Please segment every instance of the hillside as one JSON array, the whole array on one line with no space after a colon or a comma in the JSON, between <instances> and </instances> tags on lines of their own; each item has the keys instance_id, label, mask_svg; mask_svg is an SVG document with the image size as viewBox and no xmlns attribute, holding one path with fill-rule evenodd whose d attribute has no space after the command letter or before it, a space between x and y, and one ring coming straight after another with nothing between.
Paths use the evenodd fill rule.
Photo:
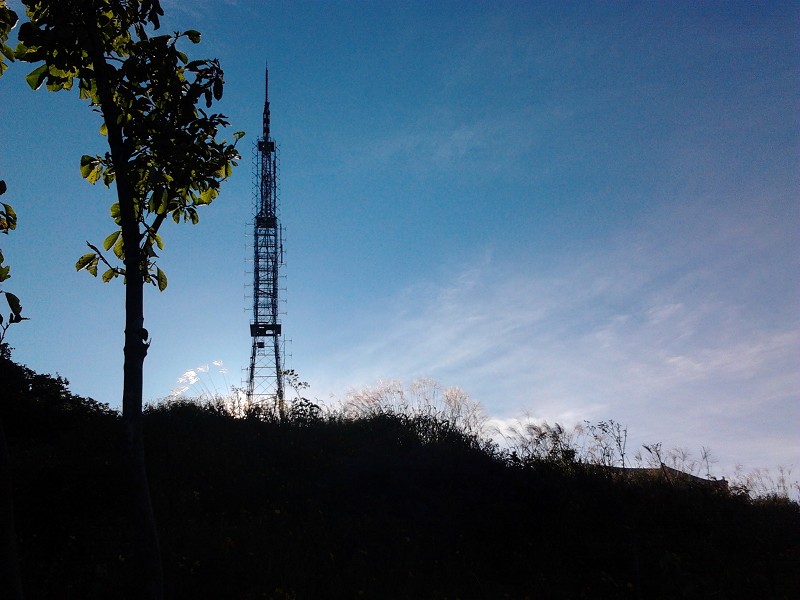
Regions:
<instances>
[{"instance_id":1,"label":"hillside","mask_svg":"<svg viewBox=\"0 0 800 600\"><path fill-rule=\"evenodd\" d=\"M689 481L651 477L621 478L606 470L566 459L523 460L464 433L440 418L389 414L353 419L299 410L289 422L262 418L236 419L212 406L177 403L151 408L146 415L148 462L161 539L168 598L304 599L327 598L800 598L800 506L779 497L757 499ZM4 358L0 364L2 420L8 443L19 555L26 598L137 598L136 567L131 548L132 533L125 519L125 482L119 477L118 416L102 404L70 394L66 380L34 373Z\"/></svg>"}]
</instances>

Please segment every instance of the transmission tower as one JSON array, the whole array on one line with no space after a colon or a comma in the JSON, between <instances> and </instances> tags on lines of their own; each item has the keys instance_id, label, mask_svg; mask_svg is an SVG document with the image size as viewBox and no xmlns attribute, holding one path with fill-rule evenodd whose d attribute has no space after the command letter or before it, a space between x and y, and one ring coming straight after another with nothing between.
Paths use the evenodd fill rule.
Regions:
<instances>
[{"instance_id":1,"label":"transmission tower","mask_svg":"<svg viewBox=\"0 0 800 600\"><path fill-rule=\"evenodd\" d=\"M257 142L256 151L253 235L253 312L250 327L252 343L247 390L248 401L263 406L274 406L280 416L284 416L284 395L281 326L279 319L279 270L283 263L282 227L279 223L277 205L277 158L276 145L270 134L270 110L268 96L268 68L265 72L265 99L262 136Z\"/></svg>"}]
</instances>

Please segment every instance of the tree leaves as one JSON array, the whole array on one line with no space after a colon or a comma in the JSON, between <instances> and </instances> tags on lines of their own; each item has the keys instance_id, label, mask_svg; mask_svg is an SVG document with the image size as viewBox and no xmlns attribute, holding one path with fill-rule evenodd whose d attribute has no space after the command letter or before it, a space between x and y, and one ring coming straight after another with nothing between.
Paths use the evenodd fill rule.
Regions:
<instances>
[{"instance_id":1,"label":"tree leaves","mask_svg":"<svg viewBox=\"0 0 800 600\"><path fill-rule=\"evenodd\" d=\"M11 205L4 203L0 203L1 208L0 209L0 233L8 234L9 231L16 229L17 221L17 216ZM3 187L6 186L4 182L0 181ZM5 191L4 188L0 195Z\"/></svg>"},{"instance_id":2,"label":"tree leaves","mask_svg":"<svg viewBox=\"0 0 800 600\"><path fill-rule=\"evenodd\" d=\"M3 323L2 315L0 315L0 343L4 337L5 333L10 325L25 320L21 315L21 307L18 297L13 294L0 290L0 293L5 294L12 313L9 318L9 323ZM17 219L15 210L8 204L2 202L0 210L0 232L8 234L8 231L16 229ZM0 284L11 277L9 265L4 265L4 255L0 250ZM2 195L8 190L5 182L0 179L0 195Z\"/></svg>"},{"instance_id":3,"label":"tree leaves","mask_svg":"<svg viewBox=\"0 0 800 600\"><path fill-rule=\"evenodd\" d=\"M198 207L208 205L219 196L220 181L230 177L240 158L236 145L244 134L236 131L232 143L217 139L218 132L229 124L223 114L207 113L197 105L204 100L206 108L223 97L224 74L217 60L191 60L178 46L183 38L196 45L203 36L193 28L173 35L148 35L150 24L157 30L162 12L158 0L139 0L128 3L99 0L65 3L24 0L30 22L20 28L16 57L26 62L39 63L26 79L32 89L69 90L76 80L80 98L87 100L104 117L99 132L108 140L110 152L103 156L81 156L80 175L92 185L101 180L108 187L115 183L119 200L110 207L111 218L120 229L106 237L101 247L131 268L132 261L139 263L138 275L164 290L167 276L155 265L155 248L164 249L159 229L168 216L175 222L199 223ZM125 271L113 267L99 251L80 257L75 268L97 275L99 261L108 266L102 280L109 281Z\"/></svg>"},{"instance_id":4,"label":"tree leaves","mask_svg":"<svg viewBox=\"0 0 800 600\"><path fill-rule=\"evenodd\" d=\"M0 283L4 282L11 277L10 272L10 265L3 266L4 259L4 255L0 249Z\"/></svg>"},{"instance_id":5,"label":"tree leaves","mask_svg":"<svg viewBox=\"0 0 800 600\"><path fill-rule=\"evenodd\" d=\"M0 342L2 342L6 332L10 325L26 320L21 314L22 308L18 297L10 292L0 290L0 294L6 295L5 296L11 312L6 323L4 317L0 313ZM16 228L17 218L15 211L10 205L2 202L0 210L0 232L6 233ZM0 284L11 277L9 265L3 265L5 257L0 249ZM0 179L0 196L6 193L7 187L5 182ZM3 17L2 12L5 6L0 1L0 17Z\"/></svg>"},{"instance_id":6,"label":"tree leaves","mask_svg":"<svg viewBox=\"0 0 800 600\"><path fill-rule=\"evenodd\" d=\"M22 306L18 297L10 292L5 292L0 290L0 294L5 295L10 311L7 323L1 313L0 316L0 343L2 343L6 332L10 326L28 319L22 316Z\"/></svg>"},{"instance_id":7,"label":"tree leaves","mask_svg":"<svg viewBox=\"0 0 800 600\"><path fill-rule=\"evenodd\" d=\"M79 271L85 269L91 273L96 277L97 271L97 263L99 259L98 255L93 252L82 255L78 260L75 265L76 271Z\"/></svg>"},{"instance_id":8,"label":"tree leaves","mask_svg":"<svg viewBox=\"0 0 800 600\"><path fill-rule=\"evenodd\" d=\"M108 267L101 277L102 281L106 283L119 276L125 276L125 269L112 266L97 247L88 242L87 245L94 251L83 255L78 260L75 265L76 271L85 270L96 277L98 273L98 269L101 262ZM112 248L116 256L121 259L122 251L122 238L118 230L105 238L103 245L106 250Z\"/></svg>"},{"instance_id":9,"label":"tree leaves","mask_svg":"<svg viewBox=\"0 0 800 600\"><path fill-rule=\"evenodd\" d=\"M82 155L80 163L80 170L82 177L86 179L90 184L94 184L99 180L103 173L103 166L98 156L93 157L88 155Z\"/></svg>"},{"instance_id":10,"label":"tree leaves","mask_svg":"<svg viewBox=\"0 0 800 600\"><path fill-rule=\"evenodd\" d=\"M13 50L4 43L8 40L9 34L16 24L18 20L18 16L15 11L8 8L5 1L0 0L0 76L7 68L4 58L12 62L15 60L15 55Z\"/></svg>"}]
</instances>

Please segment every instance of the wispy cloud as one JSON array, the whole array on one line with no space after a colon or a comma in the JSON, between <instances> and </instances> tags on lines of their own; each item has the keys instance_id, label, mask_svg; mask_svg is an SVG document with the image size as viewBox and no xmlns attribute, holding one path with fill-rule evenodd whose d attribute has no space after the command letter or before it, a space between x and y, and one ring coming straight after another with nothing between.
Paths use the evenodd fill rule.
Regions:
<instances>
[{"instance_id":1,"label":"wispy cloud","mask_svg":"<svg viewBox=\"0 0 800 600\"><path fill-rule=\"evenodd\" d=\"M161 4L167 17L178 19L183 16L187 16L196 21L209 21L219 17L221 10L225 10L228 7L238 7L240 3L238 0L222 0L221 2L217 0L161 0Z\"/></svg>"},{"instance_id":2,"label":"wispy cloud","mask_svg":"<svg viewBox=\"0 0 800 600\"><path fill-rule=\"evenodd\" d=\"M425 281L405 290L396 303L388 327L367 337L361 345L330 361L366 367L343 369L349 379L329 378L324 385L333 390L352 385L370 385L379 379L430 376L447 385L459 385L484 403L491 416L507 419L527 411L537 418L562 421L612 418L628 424L641 441L713 447L731 469L734 462L767 461L800 464L800 448L797 443L800 337L798 319L769 319L760 312L791 314L792 298L775 296L767 306L743 303L731 290L727 235L708 235L699 246L689 242L664 249L657 236L633 231L594 255L574 255L544 270L527 270L495 261L490 253L439 282ZM739 260L734 262L739 286L752 287L770 265ZM740 229L748 236L766 234L753 226ZM693 256L702 251L705 259L698 263Z\"/></svg>"}]
</instances>

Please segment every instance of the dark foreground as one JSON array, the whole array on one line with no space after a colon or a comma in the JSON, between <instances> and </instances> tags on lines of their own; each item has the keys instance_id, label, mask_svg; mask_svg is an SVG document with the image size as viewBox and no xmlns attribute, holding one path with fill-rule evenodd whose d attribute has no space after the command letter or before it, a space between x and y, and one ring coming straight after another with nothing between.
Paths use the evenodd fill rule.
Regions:
<instances>
[{"instance_id":1,"label":"dark foreground","mask_svg":"<svg viewBox=\"0 0 800 600\"><path fill-rule=\"evenodd\" d=\"M258 418L234 419L214 409L184 404L150 410L146 418L146 439L152 491L160 530L168 598L251 599L308 599L693 598L800 598L800 506L781 498L756 500L694 483L644 477L626 481L599 469L565 460L517 460L435 418L383 415L355 420L314 418L313 412L299 411L290 423ZM125 482L120 478L118 417L103 405L70 395L64 381L33 373L6 360L0 366L2 420L8 441L23 585L27 599L120 599L137 597L137 572L126 514Z\"/></svg>"}]
</instances>

